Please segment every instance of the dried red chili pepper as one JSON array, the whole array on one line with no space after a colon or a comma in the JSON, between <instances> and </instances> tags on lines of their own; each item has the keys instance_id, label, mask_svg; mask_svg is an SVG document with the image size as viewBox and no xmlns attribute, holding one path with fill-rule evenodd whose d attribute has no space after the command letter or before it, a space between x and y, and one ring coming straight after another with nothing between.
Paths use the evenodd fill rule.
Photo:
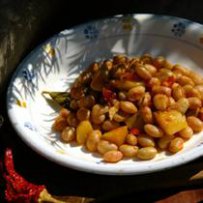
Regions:
<instances>
[{"instance_id":1,"label":"dried red chili pepper","mask_svg":"<svg viewBox=\"0 0 203 203\"><path fill-rule=\"evenodd\" d=\"M45 187L44 185L35 185L27 181L15 171L14 167L12 151L9 149L7 149L5 153L5 157L4 161L7 174L6 172L4 175L4 179L5 177L6 183L5 198L8 202L27 203L33 202L37 202L39 195Z\"/></svg>"},{"instance_id":2,"label":"dried red chili pepper","mask_svg":"<svg viewBox=\"0 0 203 203\"><path fill-rule=\"evenodd\" d=\"M7 149L5 153L4 163L5 167L5 171L3 175L6 182L5 199L7 202L22 203L28 203L47 202L60 203L64 203L64 201L60 201L54 198L49 194L44 185L36 185L31 183L26 180L20 175L15 171L14 166L13 157L11 149Z\"/></svg>"}]
</instances>

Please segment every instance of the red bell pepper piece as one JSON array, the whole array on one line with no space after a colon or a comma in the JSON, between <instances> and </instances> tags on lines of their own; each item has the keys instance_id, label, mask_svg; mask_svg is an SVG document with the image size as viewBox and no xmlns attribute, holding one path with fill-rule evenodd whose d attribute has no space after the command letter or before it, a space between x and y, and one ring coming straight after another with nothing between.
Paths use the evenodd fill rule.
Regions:
<instances>
[{"instance_id":1,"label":"red bell pepper piece","mask_svg":"<svg viewBox=\"0 0 203 203\"><path fill-rule=\"evenodd\" d=\"M140 134L140 130L137 128L133 128L130 130L130 134L131 132L132 134L137 136L138 135Z\"/></svg>"},{"instance_id":2,"label":"red bell pepper piece","mask_svg":"<svg viewBox=\"0 0 203 203\"><path fill-rule=\"evenodd\" d=\"M105 101L110 102L114 99L116 98L116 93L109 89L105 88L103 88L102 91L103 96Z\"/></svg>"},{"instance_id":3,"label":"red bell pepper piece","mask_svg":"<svg viewBox=\"0 0 203 203\"><path fill-rule=\"evenodd\" d=\"M175 77L173 76L168 77L166 80L165 79L162 83L163 86L172 87L172 85L173 85L175 81Z\"/></svg>"}]
</instances>

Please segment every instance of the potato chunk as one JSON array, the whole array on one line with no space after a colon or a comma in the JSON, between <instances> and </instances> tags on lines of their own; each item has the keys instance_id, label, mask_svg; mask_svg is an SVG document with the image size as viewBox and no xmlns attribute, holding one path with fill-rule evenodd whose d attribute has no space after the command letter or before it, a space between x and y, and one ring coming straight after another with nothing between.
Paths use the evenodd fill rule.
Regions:
<instances>
[{"instance_id":1,"label":"potato chunk","mask_svg":"<svg viewBox=\"0 0 203 203\"><path fill-rule=\"evenodd\" d=\"M179 112L175 110L170 110L168 111L159 111L154 113L156 120L159 126L163 129L166 134L171 135L172 135L178 132L187 127L186 117Z\"/></svg>"},{"instance_id":2,"label":"potato chunk","mask_svg":"<svg viewBox=\"0 0 203 203\"><path fill-rule=\"evenodd\" d=\"M123 144L128 133L128 131L127 126L123 126L121 127L120 127L110 131L103 134L102 139L109 141L117 145L118 146L122 145Z\"/></svg>"},{"instance_id":3,"label":"potato chunk","mask_svg":"<svg viewBox=\"0 0 203 203\"><path fill-rule=\"evenodd\" d=\"M76 139L79 145L80 144L85 144L86 141L89 133L91 133L93 130L91 123L87 120L80 122L78 126L77 125L76 134Z\"/></svg>"}]
</instances>

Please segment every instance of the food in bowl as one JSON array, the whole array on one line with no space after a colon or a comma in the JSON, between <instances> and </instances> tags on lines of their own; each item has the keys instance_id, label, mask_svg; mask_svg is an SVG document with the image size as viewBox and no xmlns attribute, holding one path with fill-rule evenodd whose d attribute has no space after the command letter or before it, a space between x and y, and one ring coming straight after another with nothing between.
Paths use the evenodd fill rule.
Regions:
<instances>
[{"instance_id":1,"label":"food in bowl","mask_svg":"<svg viewBox=\"0 0 203 203\"><path fill-rule=\"evenodd\" d=\"M49 95L62 107L58 115L53 124L53 130L59 132L61 141L65 143L70 143L75 142L79 145L83 146L90 152L100 154L105 162L114 163L126 158L145 160L153 159L159 152L164 151L173 154L178 152L183 149L184 143L197 133L203 130L203 109L202 105L203 95L203 78L193 71L178 64L173 64L163 57L153 57L149 54L145 54L141 56L131 57L120 55L115 56L111 59L93 63L83 72L79 76L67 92L42 92Z\"/></svg>"}]
</instances>

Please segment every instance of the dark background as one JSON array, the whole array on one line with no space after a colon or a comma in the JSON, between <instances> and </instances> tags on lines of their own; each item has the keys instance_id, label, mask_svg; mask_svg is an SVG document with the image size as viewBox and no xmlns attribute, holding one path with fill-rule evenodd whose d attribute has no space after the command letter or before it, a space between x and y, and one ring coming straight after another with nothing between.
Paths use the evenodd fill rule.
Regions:
<instances>
[{"instance_id":1,"label":"dark background","mask_svg":"<svg viewBox=\"0 0 203 203\"><path fill-rule=\"evenodd\" d=\"M49 37L58 32L65 29L88 21L111 16L118 14L147 13L153 13L163 15L171 15L189 19L203 24L203 4L201 0L142 0L97 0L93 1L87 0L32 0L0 0L0 61L1 59L0 68L0 86L5 83L20 60L33 49L37 45Z\"/></svg>"},{"instance_id":2,"label":"dark background","mask_svg":"<svg viewBox=\"0 0 203 203\"><path fill-rule=\"evenodd\" d=\"M156 0L152 1L148 0L125 0L121 1L117 0L78 1L74 0L13 0L0 0L0 91L1 95L0 104L0 113L6 118L3 126L0 130L0 157L3 158L3 153L6 147L10 147L13 149L15 162L17 171L30 181L37 184L45 184L51 193L57 195L76 195L94 197L99 201L104 202L112 202L112 199L123 202L130 202L142 199L142 202L151 202L169 194L184 189L200 187L203 182L197 181L193 184L187 183L186 180L197 171L203 168L203 159L199 160L174 169L167 170L163 172L144 175L142 176L133 176L121 177L97 175L79 172L59 166L45 159L29 148L23 143L12 128L6 114L6 103L5 99L6 87L15 68L20 61L33 49L39 44L56 33L65 29L88 21L111 16L118 14L143 13L151 13L176 16L189 19L203 24L203 4L201 0ZM0 181L0 202L4 202L3 197L4 184ZM174 173L177 176L173 177Z\"/></svg>"}]
</instances>

